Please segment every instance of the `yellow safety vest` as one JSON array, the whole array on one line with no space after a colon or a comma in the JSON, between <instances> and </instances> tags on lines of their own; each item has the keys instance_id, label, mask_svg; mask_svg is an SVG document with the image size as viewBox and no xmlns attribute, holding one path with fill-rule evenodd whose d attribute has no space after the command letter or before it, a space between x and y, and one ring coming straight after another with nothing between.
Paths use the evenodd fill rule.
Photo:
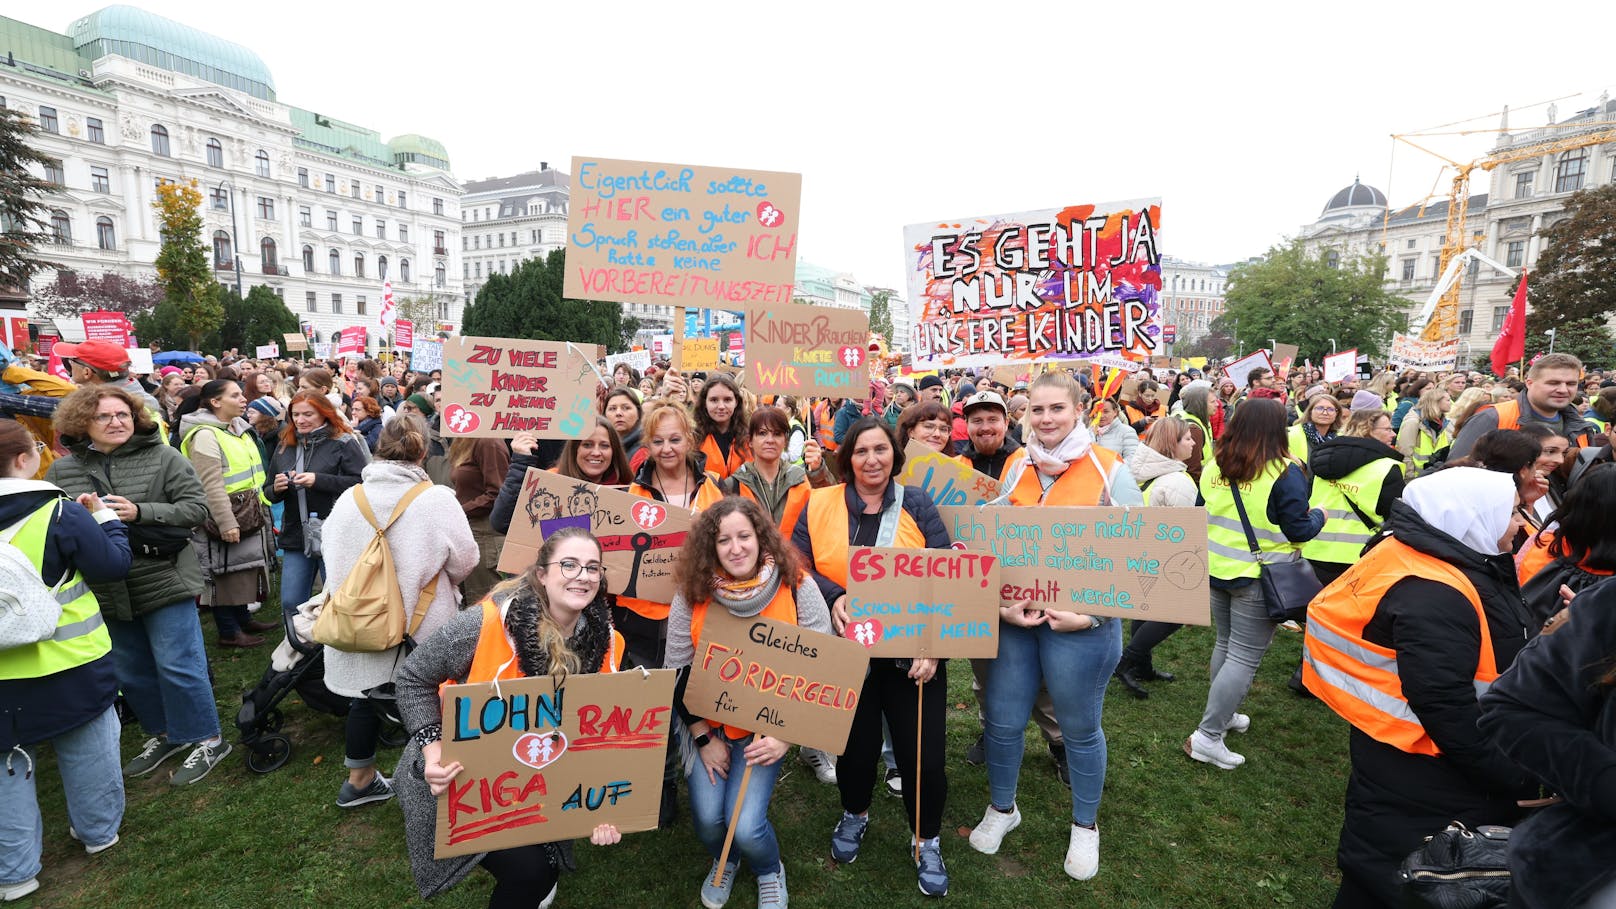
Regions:
<instances>
[{"instance_id":1,"label":"yellow safety vest","mask_svg":"<svg viewBox=\"0 0 1616 909\"><path fill-rule=\"evenodd\" d=\"M1212 463L1214 456L1214 443L1213 434L1209 426L1198 417L1185 410L1180 414L1184 420L1193 424L1201 429L1204 441L1202 447L1203 465Z\"/></svg>"},{"instance_id":2,"label":"yellow safety vest","mask_svg":"<svg viewBox=\"0 0 1616 909\"><path fill-rule=\"evenodd\" d=\"M1401 462L1391 458L1381 458L1364 465L1338 480L1314 479L1310 505L1323 510L1327 521L1318 536L1302 544L1302 553L1307 559L1338 564L1354 564L1376 529L1367 525L1352 508L1352 503L1372 518L1384 519L1375 510L1391 466L1395 465L1401 470Z\"/></svg>"},{"instance_id":3,"label":"yellow safety vest","mask_svg":"<svg viewBox=\"0 0 1616 909\"><path fill-rule=\"evenodd\" d=\"M1304 464L1309 463L1309 450L1303 424L1292 425L1287 431L1288 445L1291 455Z\"/></svg>"},{"instance_id":4,"label":"yellow safety vest","mask_svg":"<svg viewBox=\"0 0 1616 909\"><path fill-rule=\"evenodd\" d=\"M74 568L54 597L64 607L56 631L50 640L0 651L0 680L39 678L87 664L111 652L111 642L98 602L80 573ZM23 525L11 541L38 570L42 569L47 532L62 502L58 499L48 503L23 520Z\"/></svg>"},{"instance_id":5,"label":"yellow safety vest","mask_svg":"<svg viewBox=\"0 0 1616 909\"><path fill-rule=\"evenodd\" d=\"M1452 444L1452 437L1446 425L1434 438L1428 433L1426 424L1421 420L1418 425L1411 458L1412 466L1416 471L1423 470L1437 451Z\"/></svg>"},{"instance_id":6,"label":"yellow safety vest","mask_svg":"<svg viewBox=\"0 0 1616 909\"><path fill-rule=\"evenodd\" d=\"M266 475L257 444L245 436L237 436L220 426L201 425L193 428L182 440L181 450L188 460L191 456L192 441L197 432L206 429L216 430L215 435L224 458L223 477L226 494L248 489L260 489L260 498Z\"/></svg>"},{"instance_id":7,"label":"yellow safety vest","mask_svg":"<svg viewBox=\"0 0 1616 909\"><path fill-rule=\"evenodd\" d=\"M1208 556L1209 572L1212 577L1225 580L1259 576L1259 563L1251 551L1228 483L1223 476L1213 460L1204 467L1199 488L1208 510ZM1296 553L1300 546L1289 541L1280 528L1268 519L1267 506L1273 487L1290 462L1285 459L1277 459L1265 467L1255 479L1241 486L1240 491L1260 552L1266 554Z\"/></svg>"}]
</instances>

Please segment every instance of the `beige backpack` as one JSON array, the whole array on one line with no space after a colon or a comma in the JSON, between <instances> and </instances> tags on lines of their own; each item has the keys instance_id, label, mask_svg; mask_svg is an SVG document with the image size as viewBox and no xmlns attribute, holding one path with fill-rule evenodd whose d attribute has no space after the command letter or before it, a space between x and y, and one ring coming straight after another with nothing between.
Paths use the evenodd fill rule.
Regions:
<instances>
[{"instance_id":1,"label":"beige backpack","mask_svg":"<svg viewBox=\"0 0 1616 909\"><path fill-rule=\"evenodd\" d=\"M335 591L328 590L311 634L315 641L348 652L384 652L413 639L435 595L438 579L438 574L419 593L407 631L405 625L405 602L385 533L420 493L434 486L424 481L411 488L398 502L385 526L378 523L362 485L353 487L355 504L376 532L347 577Z\"/></svg>"}]
</instances>

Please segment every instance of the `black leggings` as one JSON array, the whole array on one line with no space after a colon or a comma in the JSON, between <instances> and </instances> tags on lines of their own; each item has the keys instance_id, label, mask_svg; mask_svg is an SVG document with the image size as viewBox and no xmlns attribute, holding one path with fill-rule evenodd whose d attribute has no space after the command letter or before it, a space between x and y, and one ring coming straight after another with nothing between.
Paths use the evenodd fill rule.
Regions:
<instances>
[{"instance_id":1,"label":"black leggings","mask_svg":"<svg viewBox=\"0 0 1616 909\"><path fill-rule=\"evenodd\" d=\"M882 718L887 722L903 787L906 823L912 825L915 817L916 726L917 686L892 659L879 658L871 660L869 673L863 685L846 746L836 763L837 781L843 809L851 814L863 814L870 807L882 745ZM946 748L945 728L947 697L946 661L939 661L935 677L924 686L920 785L921 809L918 836L925 840L939 835L947 789L945 768Z\"/></svg>"},{"instance_id":2,"label":"black leggings","mask_svg":"<svg viewBox=\"0 0 1616 909\"><path fill-rule=\"evenodd\" d=\"M481 861L482 866L497 880L488 902L489 909L535 909L559 880L559 870L552 864L550 852L544 844L511 848L487 853Z\"/></svg>"},{"instance_id":3,"label":"black leggings","mask_svg":"<svg viewBox=\"0 0 1616 909\"><path fill-rule=\"evenodd\" d=\"M1148 661L1154 648L1182 627L1181 624L1164 622L1132 620L1130 624L1131 638L1123 654L1122 660L1125 665L1130 662L1143 663Z\"/></svg>"}]
</instances>

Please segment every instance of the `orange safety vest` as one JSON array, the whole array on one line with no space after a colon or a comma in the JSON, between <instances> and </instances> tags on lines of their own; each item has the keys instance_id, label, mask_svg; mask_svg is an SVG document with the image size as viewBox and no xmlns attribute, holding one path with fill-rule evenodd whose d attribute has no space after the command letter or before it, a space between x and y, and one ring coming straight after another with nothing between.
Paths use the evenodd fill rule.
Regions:
<instances>
[{"instance_id":1,"label":"orange safety vest","mask_svg":"<svg viewBox=\"0 0 1616 909\"><path fill-rule=\"evenodd\" d=\"M768 605L760 613L761 617L793 625L798 624L798 615L795 599L795 592L782 582ZM692 607L690 622L690 631L693 653L699 653L701 635L710 601L704 601ZM729 739L737 740L753 734L748 730L724 724L710 718L706 718L709 725Z\"/></svg>"},{"instance_id":2,"label":"orange safety vest","mask_svg":"<svg viewBox=\"0 0 1616 909\"><path fill-rule=\"evenodd\" d=\"M1392 538L1381 542L1326 588L1309 605L1302 668L1305 686L1349 723L1376 740L1412 754L1436 756L1441 753L1403 696L1395 650L1365 640L1363 632L1389 588L1409 576L1435 580L1461 592L1475 610L1482 636L1473 680L1478 697L1498 676L1487 618L1476 586L1457 568Z\"/></svg>"},{"instance_id":3,"label":"orange safety vest","mask_svg":"<svg viewBox=\"0 0 1616 909\"><path fill-rule=\"evenodd\" d=\"M808 525L814 551L814 567L819 573L845 589L848 583L849 551L849 516L845 495L846 484L812 490L807 503ZM917 549L927 548L925 536L908 512L900 508L898 524L894 539L889 545L896 548Z\"/></svg>"},{"instance_id":4,"label":"orange safety vest","mask_svg":"<svg viewBox=\"0 0 1616 909\"><path fill-rule=\"evenodd\" d=\"M1498 424L1497 428L1501 430L1518 430L1521 424L1520 415L1520 407L1518 398L1513 398L1509 400L1490 406L1496 412ZM1586 447L1590 445L1592 440L1588 431L1584 430L1568 440L1576 447Z\"/></svg>"},{"instance_id":5,"label":"orange safety vest","mask_svg":"<svg viewBox=\"0 0 1616 909\"><path fill-rule=\"evenodd\" d=\"M823 451L827 454L833 453L838 449L834 437L834 413L830 407L828 399L822 399L810 407L814 425L814 436Z\"/></svg>"},{"instance_id":6,"label":"orange safety vest","mask_svg":"<svg viewBox=\"0 0 1616 909\"><path fill-rule=\"evenodd\" d=\"M1514 556L1519 584L1523 587L1531 578L1554 560L1549 551L1556 535L1546 528L1531 535Z\"/></svg>"},{"instance_id":7,"label":"orange safety vest","mask_svg":"<svg viewBox=\"0 0 1616 909\"><path fill-rule=\"evenodd\" d=\"M1110 450L1096 445L1091 450L1103 471L1096 468L1094 461L1086 456L1072 463L1047 491L1043 489L1035 467L1028 462L1008 500L1013 505L1051 505L1092 506L1101 502L1103 496L1109 495L1109 479L1121 457ZM1027 458L1024 448L1008 459L1001 472L1000 482L1008 482L1009 478Z\"/></svg>"},{"instance_id":8,"label":"orange safety vest","mask_svg":"<svg viewBox=\"0 0 1616 909\"><path fill-rule=\"evenodd\" d=\"M801 514L808 503L811 487L806 481L789 488L786 497L779 527L783 537L788 543ZM738 494L757 503L757 497L745 483L737 483Z\"/></svg>"},{"instance_id":9,"label":"orange safety vest","mask_svg":"<svg viewBox=\"0 0 1616 909\"><path fill-rule=\"evenodd\" d=\"M464 684L474 684L525 677L514 657L514 651L507 634L499 608L491 597L485 597L480 604L483 616L481 628L472 663ZM607 673L619 671L626 648L625 638L614 629L612 633L612 645L604 656L598 672Z\"/></svg>"},{"instance_id":10,"label":"orange safety vest","mask_svg":"<svg viewBox=\"0 0 1616 909\"><path fill-rule=\"evenodd\" d=\"M619 596L616 601L618 605L623 606L643 617L655 621L665 621L669 613L669 604L628 597ZM723 498L723 493L706 474L702 474L695 493L695 501L687 506L693 511L703 510ZM641 497L653 499L657 498L653 491L637 483L631 483L628 489L630 493Z\"/></svg>"},{"instance_id":11,"label":"orange safety vest","mask_svg":"<svg viewBox=\"0 0 1616 909\"><path fill-rule=\"evenodd\" d=\"M706 457L705 466L706 472L717 480L726 479L751 459L747 447L737 440L731 444L729 459L723 458L716 440L710 435L703 438L699 449Z\"/></svg>"}]
</instances>

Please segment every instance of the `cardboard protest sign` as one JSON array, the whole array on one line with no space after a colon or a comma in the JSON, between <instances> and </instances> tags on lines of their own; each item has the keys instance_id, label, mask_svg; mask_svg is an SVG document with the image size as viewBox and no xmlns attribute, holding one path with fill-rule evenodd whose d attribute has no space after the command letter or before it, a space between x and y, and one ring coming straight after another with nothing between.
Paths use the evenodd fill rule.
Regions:
<instances>
[{"instance_id":1,"label":"cardboard protest sign","mask_svg":"<svg viewBox=\"0 0 1616 909\"><path fill-rule=\"evenodd\" d=\"M796 247L801 189L800 174L574 156L568 220L567 267L563 292L567 298L732 309L749 309L790 303L795 277Z\"/></svg>"},{"instance_id":2,"label":"cardboard protest sign","mask_svg":"<svg viewBox=\"0 0 1616 909\"><path fill-rule=\"evenodd\" d=\"M1273 366L1268 354L1260 350L1235 361L1224 367L1223 371L1226 376L1235 382L1236 386L1242 389L1246 387L1250 373L1257 368L1263 368L1272 372Z\"/></svg>"},{"instance_id":3,"label":"cardboard protest sign","mask_svg":"<svg viewBox=\"0 0 1616 909\"><path fill-rule=\"evenodd\" d=\"M716 338L684 338L673 345L672 367L683 372L700 371L711 371L718 367L718 342Z\"/></svg>"},{"instance_id":4,"label":"cardboard protest sign","mask_svg":"<svg viewBox=\"0 0 1616 909\"><path fill-rule=\"evenodd\" d=\"M996 499L1001 495L1001 485L997 479L981 473L953 457L942 454L928 445L912 439L905 448L905 465L897 479L902 485L919 487L926 490L936 505L980 505Z\"/></svg>"},{"instance_id":5,"label":"cardboard protest sign","mask_svg":"<svg viewBox=\"0 0 1616 909\"><path fill-rule=\"evenodd\" d=\"M410 361L411 370L420 374L426 374L443 367L443 342L439 341L422 340L416 340L411 350Z\"/></svg>"},{"instance_id":6,"label":"cardboard protest sign","mask_svg":"<svg viewBox=\"0 0 1616 909\"><path fill-rule=\"evenodd\" d=\"M1323 381L1328 382L1339 382L1356 375L1357 348L1352 348L1323 358Z\"/></svg>"},{"instance_id":7,"label":"cardboard protest sign","mask_svg":"<svg viewBox=\"0 0 1616 909\"><path fill-rule=\"evenodd\" d=\"M413 348L414 340L414 326L412 321L400 319L395 321L393 326L394 348L400 350L409 350Z\"/></svg>"},{"instance_id":8,"label":"cardboard protest sign","mask_svg":"<svg viewBox=\"0 0 1616 909\"><path fill-rule=\"evenodd\" d=\"M624 353L608 355L605 359L605 374L610 377L619 364L625 363L639 372L643 375L651 366L651 351L642 349L630 351Z\"/></svg>"},{"instance_id":9,"label":"cardboard protest sign","mask_svg":"<svg viewBox=\"0 0 1616 909\"><path fill-rule=\"evenodd\" d=\"M107 311L95 311L81 314L81 321L87 340L106 340L115 343L120 347L127 348L131 346L129 339L129 323L123 313Z\"/></svg>"},{"instance_id":10,"label":"cardboard protest sign","mask_svg":"<svg viewBox=\"0 0 1616 909\"><path fill-rule=\"evenodd\" d=\"M1420 371L1452 371L1458 362L1458 340L1438 341L1426 341L1399 333L1394 333L1388 361L1391 366Z\"/></svg>"},{"instance_id":11,"label":"cardboard protest sign","mask_svg":"<svg viewBox=\"0 0 1616 909\"><path fill-rule=\"evenodd\" d=\"M989 554L952 550L857 547L850 552L847 604L850 619L842 635L866 647L871 657L988 658L997 656L998 641L1000 572L996 557Z\"/></svg>"},{"instance_id":12,"label":"cardboard protest sign","mask_svg":"<svg viewBox=\"0 0 1616 909\"><path fill-rule=\"evenodd\" d=\"M517 575L532 565L546 536L565 526L580 526L591 531L600 540L604 553L607 589L612 593L666 604L674 594L673 568L689 530L694 512L614 489L530 467L525 476L497 567L500 571Z\"/></svg>"},{"instance_id":13,"label":"cardboard protest sign","mask_svg":"<svg viewBox=\"0 0 1616 909\"><path fill-rule=\"evenodd\" d=\"M991 553L999 559L1002 581L1000 596L1002 604L1028 599L1036 607L1116 617L1202 625L1210 624L1205 510L1200 508L1047 506L1035 508L993 507L942 507L938 508L952 539L969 551Z\"/></svg>"},{"instance_id":14,"label":"cardboard protest sign","mask_svg":"<svg viewBox=\"0 0 1616 909\"><path fill-rule=\"evenodd\" d=\"M762 617L738 618L722 608L709 608L684 695L685 707L698 716L798 745L840 754L844 749L868 665L866 648L855 642Z\"/></svg>"},{"instance_id":15,"label":"cardboard protest sign","mask_svg":"<svg viewBox=\"0 0 1616 909\"><path fill-rule=\"evenodd\" d=\"M282 334L287 352L294 352L307 351L309 348L307 339L300 333L295 332Z\"/></svg>"},{"instance_id":16,"label":"cardboard protest sign","mask_svg":"<svg viewBox=\"0 0 1616 909\"><path fill-rule=\"evenodd\" d=\"M792 304L765 310L746 320L744 337L746 386L754 392L798 395L867 398L869 393L868 361L869 315L858 309Z\"/></svg>"},{"instance_id":17,"label":"cardboard protest sign","mask_svg":"<svg viewBox=\"0 0 1616 909\"><path fill-rule=\"evenodd\" d=\"M265 345L257 345L255 348L255 357L258 359L266 359L279 357L279 345L272 343Z\"/></svg>"},{"instance_id":18,"label":"cardboard protest sign","mask_svg":"<svg viewBox=\"0 0 1616 909\"><path fill-rule=\"evenodd\" d=\"M1106 204L1077 204L1044 210L910 225L904 231L914 362L921 367L970 367L1038 360L1065 361L1092 360L1115 366L1144 361L1162 350L1160 199L1148 199Z\"/></svg>"},{"instance_id":19,"label":"cardboard protest sign","mask_svg":"<svg viewBox=\"0 0 1616 909\"><path fill-rule=\"evenodd\" d=\"M443 342L442 433L447 437L510 437L528 431L540 438L579 439L594 428L595 392L599 380L593 366L599 347L559 342L460 336Z\"/></svg>"},{"instance_id":20,"label":"cardboard protest sign","mask_svg":"<svg viewBox=\"0 0 1616 909\"><path fill-rule=\"evenodd\" d=\"M1282 377L1288 377L1292 366L1299 352L1299 348L1294 345L1276 343L1272 352L1272 358L1273 366L1277 374Z\"/></svg>"},{"instance_id":21,"label":"cardboard protest sign","mask_svg":"<svg viewBox=\"0 0 1616 909\"><path fill-rule=\"evenodd\" d=\"M506 680L493 684L450 685L443 690L442 762L460 761L465 767L437 801L435 857L442 858L587 836L600 824L614 824L622 833L656 829L665 751L672 715L673 671L567 675L558 688L551 676Z\"/></svg>"}]
</instances>

